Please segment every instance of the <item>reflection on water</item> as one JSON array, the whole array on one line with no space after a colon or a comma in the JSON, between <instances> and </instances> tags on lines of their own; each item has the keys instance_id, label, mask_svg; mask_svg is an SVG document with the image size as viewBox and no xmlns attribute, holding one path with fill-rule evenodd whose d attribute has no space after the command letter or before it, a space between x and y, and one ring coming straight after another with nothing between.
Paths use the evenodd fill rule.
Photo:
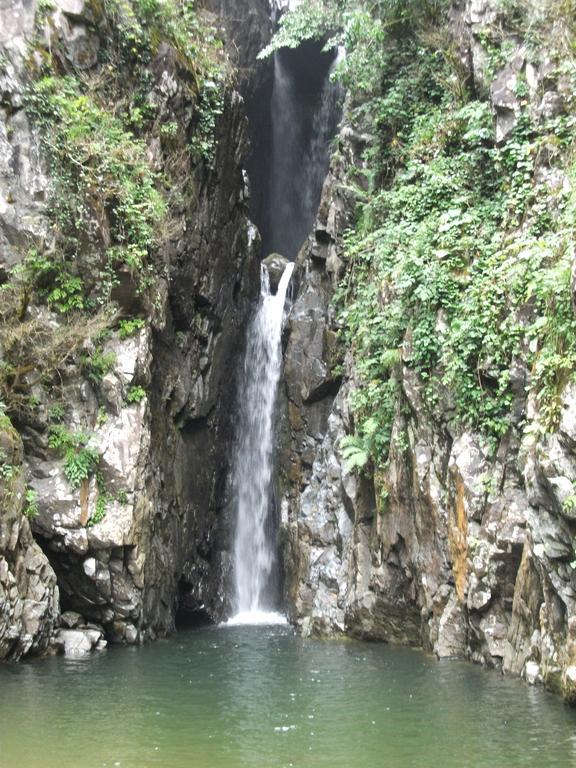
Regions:
<instances>
[{"instance_id":1,"label":"reflection on water","mask_svg":"<svg viewBox=\"0 0 576 768\"><path fill-rule=\"evenodd\" d=\"M562 768L576 765L576 714L546 692L464 663L440 662L419 652L380 645L302 640L285 627L224 627L179 633L175 638L138 649L115 649L87 660L71 661L59 658L0 668L0 768L88 768L104 766L182 768L495 768Z\"/></svg>"}]
</instances>

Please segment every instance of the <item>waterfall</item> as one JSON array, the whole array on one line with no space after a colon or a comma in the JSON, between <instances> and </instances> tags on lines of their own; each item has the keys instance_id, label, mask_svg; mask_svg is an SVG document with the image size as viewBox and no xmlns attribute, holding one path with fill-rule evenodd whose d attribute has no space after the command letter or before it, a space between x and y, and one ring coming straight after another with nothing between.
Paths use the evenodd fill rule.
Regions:
<instances>
[{"instance_id":1,"label":"waterfall","mask_svg":"<svg viewBox=\"0 0 576 768\"><path fill-rule=\"evenodd\" d=\"M272 612L279 607L281 569L277 553L278 514L274 507L273 480L277 391L282 367L281 337L287 291L294 265L290 263L285 268L275 295L271 290L268 270L262 266L261 294L258 309L250 325L245 358L241 375L236 437L231 477L231 498L236 520L233 551L235 588L234 608L237 613L227 624L269 623L280 615ZM270 101L259 103L270 109L269 120L256 115L251 125L266 126L266 134L253 136L252 171L262 190L251 213L261 232L264 256L276 252L290 260L295 259L303 242L313 227L324 179L328 170L331 138L335 135L341 112L342 90L330 77L338 61L335 51L324 52L320 43L307 41L295 50L278 51L274 57L274 79ZM273 5L278 13L295 0L273 0Z\"/></svg>"},{"instance_id":2,"label":"waterfall","mask_svg":"<svg viewBox=\"0 0 576 768\"><path fill-rule=\"evenodd\" d=\"M271 587L276 571L275 537L270 534L271 522L272 477L274 462L274 437L275 405L282 364L281 337L286 296L294 264L286 265L275 295L271 291L269 273L262 264L261 294L258 309L250 326L242 379L239 427L233 471L233 489L236 506L236 524L234 550L236 605L237 614L229 623L256 623L270 620L274 606L271 601L274 591Z\"/></svg>"}]
</instances>

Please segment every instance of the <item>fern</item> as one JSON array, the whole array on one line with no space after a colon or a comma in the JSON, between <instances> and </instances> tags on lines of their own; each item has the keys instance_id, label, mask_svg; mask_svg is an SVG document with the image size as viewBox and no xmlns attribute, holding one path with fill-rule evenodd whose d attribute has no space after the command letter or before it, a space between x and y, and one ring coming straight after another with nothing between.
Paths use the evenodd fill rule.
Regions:
<instances>
[{"instance_id":1,"label":"fern","mask_svg":"<svg viewBox=\"0 0 576 768\"><path fill-rule=\"evenodd\" d=\"M370 456L362 438L356 435L350 435L343 437L340 443L340 449L345 465L348 470L363 469L368 463Z\"/></svg>"}]
</instances>

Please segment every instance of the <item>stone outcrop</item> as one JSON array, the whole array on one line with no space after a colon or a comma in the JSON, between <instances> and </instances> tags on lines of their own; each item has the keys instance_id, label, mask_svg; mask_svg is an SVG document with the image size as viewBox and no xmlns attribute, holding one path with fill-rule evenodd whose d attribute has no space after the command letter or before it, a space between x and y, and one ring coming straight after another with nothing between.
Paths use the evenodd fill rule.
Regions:
<instances>
[{"instance_id":1,"label":"stone outcrop","mask_svg":"<svg viewBox=\"0 0 576 768\"><path fill-rule=\"evenodd\" d=\"M103 650L106 646L106 642L103 638L103 632L98 628L82 628L80 629L59 629L56 633L54 640L54 647L61 651L65 656L72 657L81 657L86 656L97 650Z\"/></svg>"},{"instance_id":2,"label":"stone outcrop","mask_svg":"<svg viewBox=\"0 0 576 768\"><path fill-rule=\"evenodd\" d=\"M284 257L277 253L273 253L261 261L266 268L269 276L271 289L275 293L283 273L289 261Z\"/></svg>"},{"instance_id":3,"label":"stone outcrop","mask_svg":"<svg viewBox=\"0 0 576 768\"><path fill-rule=\"evenodd\" d=\"M478 434L455 428L449 391L433 415L423 405L423 386L409 366L401 362L402 404L394 422L391 452L385 469L373 475L348 471L339 445L346 434L354 433L354 419L347 402L356 384L353 356L339 359L330 300L340 269L341 236L352 207L345 175L355 167L363 138L345 124L324 190L315 230L300 256L300 286L288 329L285 354L286 393L281 488L286 597L292 617L305 634L347 633L358 637L422 646L442 657L460 656L525 677L529 683L542 682L575 702L576 574L574 567L574 482L576 478L575 385L566 385L561 397L561 421L556 434L544 436L536 402L527 402L524 394L527 372L520 363L512 373L516 394L515 425L527 414L531 429L512 429L493 458ZM503 141L516 123L520 103L515 78L520 71L528 84L530 108L536 118L562 108L563 77L554 79L547 61L535 64L519 41L514 56L489 86L481 39L484 26L494 22L496 12L488 2L454 3L454 22L462 37L462 57L471 65L471 80L491 98L498 141ZM565 183L551 174L548 182L556 189Z\"/></svg>"},{"instance_id":4,"label":"stone outcrop","mask_svg":"<svg viewBox=\"0 0 576 768\"><path fill-rule=\"evenodd\" d=\"M41 653L47 649L59 612L59 593L54 572L46 556L33 538L27 513L33 512L33 497L27 497L23 465L23 449L20 437L12 427L3 422L0 427L0 660L17 660L28 653Z\"/></svg>"}]
</instances>

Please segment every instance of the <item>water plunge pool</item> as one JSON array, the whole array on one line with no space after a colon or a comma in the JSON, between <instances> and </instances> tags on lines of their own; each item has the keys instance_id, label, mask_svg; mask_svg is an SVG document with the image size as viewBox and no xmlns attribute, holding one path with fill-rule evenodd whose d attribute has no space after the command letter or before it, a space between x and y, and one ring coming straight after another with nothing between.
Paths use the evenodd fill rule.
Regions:
<instances>
[{"instance_id":1,"label":"water plunge pool","mask_svg":"<svg viewBox=\"0 0 576 768\"><path fill-rule=\"evenodd\" d=\"M549 693L463 662L439 661L422 653L390 646L343 641L302 640L287 627L239 627L186 630L169 639L137 649L113 649L87 659L71 660L60 657L0 668L0 768L148 768L431 768L541 768L576 765L576 714Z\"/></svg>"}]
</instances>

